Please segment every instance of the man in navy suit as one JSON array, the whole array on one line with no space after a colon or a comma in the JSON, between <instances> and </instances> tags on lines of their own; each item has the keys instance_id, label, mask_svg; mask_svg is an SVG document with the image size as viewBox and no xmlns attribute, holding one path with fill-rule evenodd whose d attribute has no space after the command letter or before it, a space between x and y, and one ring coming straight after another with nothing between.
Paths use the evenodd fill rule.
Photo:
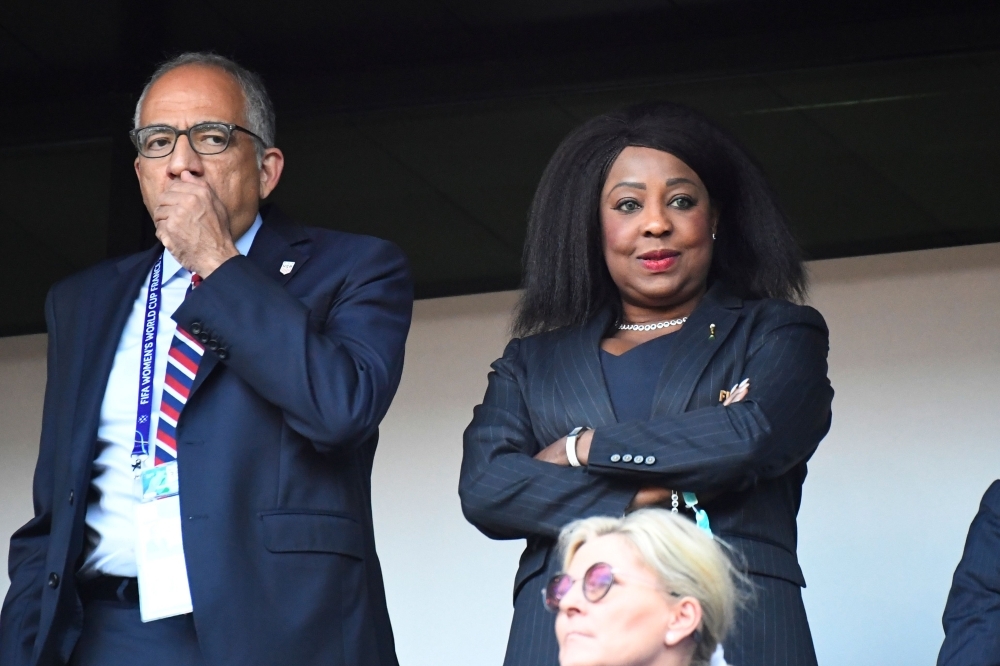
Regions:
<instances>
[{"instance_id":1,"label":"man in navy suit","mask_svg":"<svg viewBox=\"0 0 1000 666\"><path fill-rule=\"evenodd\" d=\"M943 623L946 635L938 659L938 666L1000 666L1000 481L995 481L985 493L978 513L970 527L963 556L955 572L943 617Z\"/></svg>"},{"instance_id":2,"label":"man in navy suit","mask_svg":"<svg viewBox=\"0 0 1000 666\"><path fill-rule=\"evenodd\" d=\"M9 561L11 583L0 618L0 666L158 664L308 664L397 666L372 526L370 476L380 423L398 386L412 307L412 286L405 259L395 245L372 238L301 227L272 207L259 206L279 182L284 158L275 146L272 106L258 77L229 60L209 54L184 54L160 67L139 99L135 121L136 173L160 243L149 251L93 267L54 286L47 299L48 375L40 448L34 483L34 518L12 536ZM178 546L180 566L151 558L172 542ZM157 483L147 484L147 473L161 473Z\"/></svg>"}]
</instances>

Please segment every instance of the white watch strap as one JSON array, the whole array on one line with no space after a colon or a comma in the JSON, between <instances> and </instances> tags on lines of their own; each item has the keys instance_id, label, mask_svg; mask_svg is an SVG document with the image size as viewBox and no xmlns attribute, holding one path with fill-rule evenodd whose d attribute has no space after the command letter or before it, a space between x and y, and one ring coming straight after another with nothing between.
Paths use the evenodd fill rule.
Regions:
<instances>
[{"instance_id":1,"label":"white watch strap","mask_svg":"<svg viewBox=\"0 0 1000 666\"><path fill-rule=\"evenodd\" d=\"M571 467L582 467L581 463L578 458L576 450L576 446L578 437L581 433L589 428L585 426L579 426L572 430L567 437L566 442L566 454Z\"/></svg>"}]
</instances>

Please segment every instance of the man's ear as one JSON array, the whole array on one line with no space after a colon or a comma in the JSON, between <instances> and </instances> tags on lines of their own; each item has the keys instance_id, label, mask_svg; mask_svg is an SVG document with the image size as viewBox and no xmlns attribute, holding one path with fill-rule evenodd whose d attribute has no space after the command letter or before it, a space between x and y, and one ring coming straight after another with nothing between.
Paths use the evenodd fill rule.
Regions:
<instances>
[{"instance_id":1,"label":"man's ear","mask_svg":"<svg viewBox=\"0 0 1000 666\"><path fill-rule=\"evenodd\" d=\"M260 176L260 199L265 199L276 187L283 171L284 161L284 156L280 149L272 147L265 150L264 156L261 161Z\"/></svg>"},{"instance_id":2,"label":"man's ear","mask_svg":"<svg viewBox=\"0 0 1000 666\"><path fill-rule=\"evenodd\" d=\"M675 603L671 610L665 637L665 644L669 647L674 647L693 634L700 627L702 618L702 610L699 601L692 597L683 597Z\"/></svg>"}]
</instances>

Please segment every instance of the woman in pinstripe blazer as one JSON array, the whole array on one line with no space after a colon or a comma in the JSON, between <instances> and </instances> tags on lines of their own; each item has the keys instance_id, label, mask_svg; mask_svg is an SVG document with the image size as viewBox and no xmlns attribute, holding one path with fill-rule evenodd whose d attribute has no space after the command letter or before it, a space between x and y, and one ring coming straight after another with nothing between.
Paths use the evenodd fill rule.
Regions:
<instances>
[{"instance_id":1,"label":"woman in pinstripe blazer","mask_svg":"<svg viewBox=\"0 0 1000 666\"><path fill-rule=\"evenodd\" d=\"M828 330L818 311L792 303L804 295L804 274L798 249L760 169L730 136L693 111L669 103L643 104L590 120L564 140L546 169L532 205L525 254L524 290L514 325L515 337L492 367L487 392L466 432L459 493L466 518L492 539L527 539L514 585L514 617L504 666L555 666L558 652L552 618L543 607L540 591L561 565L552 551L561 528L572 520L597 515L618 515L641 506L670 505L679 491L696 493L716 535L740 552L755 587L755 600L741 613L724 649L735 666L813 665L816 661L800 590L805 583L796 557L796 519L807 462L830 427L832 391L827 375ZM737 401L727 398L727 390L747 379Z\"/></svg>"}]
</instances>

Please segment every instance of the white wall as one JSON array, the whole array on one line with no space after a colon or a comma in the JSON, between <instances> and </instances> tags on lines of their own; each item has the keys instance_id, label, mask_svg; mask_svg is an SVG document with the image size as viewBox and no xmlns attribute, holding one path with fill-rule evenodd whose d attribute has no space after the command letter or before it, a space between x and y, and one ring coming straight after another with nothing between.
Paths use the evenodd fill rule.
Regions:
<instances>
[{"instance_id":1,"label":"white wall","mask_svg":"<svg viewBox=\"0 0 1000 666\"><path fill-rule=\"evenodd\" d=\"M9 584L6 568L10 534L33 515L31 489L33 470L37 457L46 375L46 335L0 338L0 593L5 595Z\"/></svg>"},{"instance_id":2,"label":"white wall","mask_svg":"<svg viewBox=\"0 0 1000 666\"><path fill-rule=\"evenodd\" d=\"M1000 448L994 442L1000 421L993 391L1000 369L1000 244L813 263L812 301L831 325L831 376L836 392L833 429L811 462L800 518L800 555L809 585L805 595L821 665L835 666L867 663L894 666L933 664L941 638L940 617L952 573L982 492L1000 473ZM417 302L402 385L385 424L373 479L375 521L399 655L403 666L500 665L511 611L510 588L521 544L491 542L462 520L456 489L461 453L461 434L485 388L488 364L502 352L512 292ZM30 515L30 475L34 462L44 380L44 336L0 339L0 534L7 535Z\"/></svg>"},{"instance_id":3,"label":"white wall","mask_svg":"<svg viewBox=\"0 0 1000 666\"><path fill-rule=\"evenodd\" d=\"M804 595L822 665L872 664L908 666L934 663L943 635L940 620L952 574L961 554L967 529L989 484L1000 476L1000 410L996 409L1000 372L1000 244L813 263L812 303L824 314L831 328L830 376L835 390L833 428L811 461L800 517L800 556L809 586Z\"/></svg>"},{"instance_id":4,"label":"white wall","mask_svg":"<svg viewBox=\"0 0 1000 666\"><path fill-rule=\"evenodd\" d=\"M373 476L373 509L376 525L376 540L382 564L401 666L499 666L502 662L512 610L512 586L523 541L492 542L463 520L457 491L463 432L485 391L489 366L502 352L507 339L505 332L516 294L508 293L417 301L401 386L383 428Z\"/></svg>"}]
</instances>

